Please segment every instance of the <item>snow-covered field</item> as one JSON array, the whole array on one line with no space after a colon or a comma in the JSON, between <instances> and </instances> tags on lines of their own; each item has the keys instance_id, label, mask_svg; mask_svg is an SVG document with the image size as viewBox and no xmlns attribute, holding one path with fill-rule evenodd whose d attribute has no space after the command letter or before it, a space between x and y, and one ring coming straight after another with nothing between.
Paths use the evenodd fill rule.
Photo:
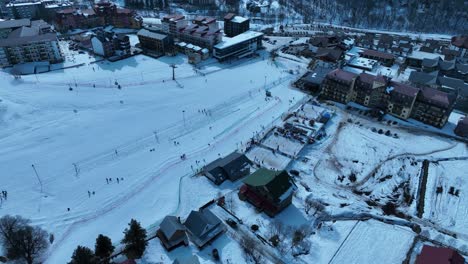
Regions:
<instances>
[{"instance_id":1,"label":"snow-covered field","mask_svg":"<svg viewBox=\"0 0 468 264\"><path fill-rule=\"evenodd\" d=\"M468 171L468 159L463 160L441 161L430 164L428 178L426 195L425 199L424 218L428 219L448 229L465 235L463 236L468 238L468 223L466 220L468 217L468 200L467 189L468 179L466 178ZM468 157L468 152L466 148L460 150L460 156Z\"/></svg>"},{"instance_id":2,"label":"snow-covered field","mask_svg":"<svg viewBox=\"0 0 468 264\"><path fill-rule=\"evenodd\" d=\"M414 234L411 230L397 226L390 225L372 220L362 222L358 222L342 245L337 253L329 263L348 263L352 264L367 263L375 263L378 259L378 263L386 263L390 264L403 262L406 254L414 238Z\"/></svg>"},{"instance_id":3,"label":"snow-covered field","mask_svg":"<svg viewBox=\"0 0 468 264\"><path fill-rule=\"evenodd\" d=\"M115 243L122 238L122 232L131 218L138 219L145 227L154 227L167 214L176 214L186 218L189 212L215 197L219 190L206 179L189 177L193 171L220 156L228 154L248 140L253 134L274 121L304 95L288 88L289 81L298 77L284 72L303 65L280 59L276 65L271 64L264 53L261 58L245 60L240 64L219 64L214 62L196 71L187 62L184 56L166 57L156 60L141 55L114 63L102 62L31 76L16 80L6 73L1 73L0 104L0 165L2 188L8 191L8 200L1 205L0 214L20 214L55 234L55 241L46 257L45 263L66 263L77 245L93 247L96 236L101 233L110 236ZM265 101L265 75L267 87L277 99ZM171 64L176 64L176 81L171 80ZM186 154L187 160L179 159L182 154Z\"/></svg>"}]
</instances>

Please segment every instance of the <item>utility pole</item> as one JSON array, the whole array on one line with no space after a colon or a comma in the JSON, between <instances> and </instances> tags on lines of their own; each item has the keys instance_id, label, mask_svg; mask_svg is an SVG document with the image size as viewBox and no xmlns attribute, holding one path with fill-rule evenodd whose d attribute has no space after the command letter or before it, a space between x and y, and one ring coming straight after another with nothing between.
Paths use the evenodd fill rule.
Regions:
<instances>
[{"instance_id":1,"label":"utility pole","mask_svg":"<svg viewBox=\"0 0 468 264\"><path fill-rule=\"evenodd\" d=\"M185 113L185 110L182 110L183 117L184 129L186 129Z\"/></svg>"},{"instance_id":2,"label":"utility pole","mask_svg":"<svg viewBox=\"0 0 468 264\"><path fill-rule=\"evenodd\" d=\"M78 177L80 169L79 171L79 169L76 163L73 163L73 164L75 171L75 176Z\"/></svg>"},{"instance_id":3,"label":"utility pole","mask_svg":"<svg viewBox=\"0 0 468 264\"><path fill-rule=\"evenodd\" d=\"M157 131L152 132L154 133L155 139L158 144L159 144L159 139L157 133Z\"/></svg>"},{"instance_id":4,"label":"utility pole","mask_svg":"<svg viewBox=\"0 0 468 264\"><path fill-rule=\"evenodd\" d=\"M175 80L175 69L178 67L174 64L171 64L170 66L172 69L172 80Z\"/></svg>"},{"instance_id":5,"label":"utility pole","mask_svg":"<svg viewBox=\"0 0 468 264\"><path fill-rule=\"evenodd\" d=\"M32 167L34 171L40 185L41 193L43 193L43 186L39 176L35 167L33 163L32 166Z\"/></svg>"}]
</instances>

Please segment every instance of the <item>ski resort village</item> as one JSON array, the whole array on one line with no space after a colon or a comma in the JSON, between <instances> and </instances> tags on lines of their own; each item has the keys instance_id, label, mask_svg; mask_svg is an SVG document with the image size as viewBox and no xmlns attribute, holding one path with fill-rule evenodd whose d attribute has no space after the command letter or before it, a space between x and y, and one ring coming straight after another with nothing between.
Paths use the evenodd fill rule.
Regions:
<instances>
[{"instance_id":1,"label":"ski resort village","mask_svg":"<svg viewBox=\"0 0 468 264\"><path fill-rule=\"evenodd\" d=\"M458 34L406 33L347 27L325 22L295 23L300 13L276 21L248 16L249 12L219 11L209 14L195 11L215 3L199 1L165 7L165 1L123 3L15 0L0 3L0 101L0 263L89 264L187 264L214 263L237 264L371 263L464 264L468 259L468 43L466 21ZM284 3L247 2L248 9L284 9ZM164 7L165 13L144 11L147 5Z\"/></svg>"}]
</instances>

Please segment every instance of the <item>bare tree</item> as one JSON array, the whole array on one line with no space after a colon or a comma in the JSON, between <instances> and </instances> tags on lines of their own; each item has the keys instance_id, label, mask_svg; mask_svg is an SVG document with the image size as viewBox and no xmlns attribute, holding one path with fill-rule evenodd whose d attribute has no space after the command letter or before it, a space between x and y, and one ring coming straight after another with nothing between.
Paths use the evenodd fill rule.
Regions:
<instances>
[{"instance_id":1,"label":"bare tree","mask_svg":"<svg viewBox=\"0 0 468 264\"><path fill-rule=\"evenodd\" d=\"M33 264L37 259L41 257L48 247L47 239L48 235L46 231L36 226L27 226L18 233L17 242L20 249L21 257L29 264Z\"/></svg>"},{"instance_id":2,"label":"bare tree","mask_svg":"<svg viewBox=\"0 0 468 264\"><path fill-rule=\"evenodd\" d=\"M37 259L41 257L49 245L48 240L48 233L39 227L29 225L29 220L23 218L19 216L11 216L7 215L0 219L0 233L4 249L7 253L7 258L14 260L21 259L25 261L29 264L33 264Z\"/></svg>"},{"instance_id":3,"label":"bare tree","mask_svg":"<svg viewBox=\"0 0 468 264\"><path fill-rule=\"evenodd\" d=\"M317 213L322 211L325 210L325 206L321 203L321 201L314 199L312 195L308 195L304 202L304 211L308 216L311 209L315 209L314 215L318 214Z\"/></svg>"},{"instance_id":4,"label":"bare tree","mask_svg":"<svg viewBox=\"0 0 468 264\"><path fill-rule=\"evenodd\" d=\"M255 263L258 264L262 263L262 256L258 250L257 246L258 244L254 239L249 236L244 234L241 239L241 243L240 243L246 257L246 258L251 260Z\"/></svg>"}]
</instances>

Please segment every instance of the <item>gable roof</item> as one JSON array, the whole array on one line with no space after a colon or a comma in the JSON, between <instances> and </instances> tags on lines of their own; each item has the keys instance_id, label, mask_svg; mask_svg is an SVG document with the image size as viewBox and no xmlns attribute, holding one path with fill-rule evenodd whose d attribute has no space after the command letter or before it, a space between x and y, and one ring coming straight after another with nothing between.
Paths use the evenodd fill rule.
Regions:
<instances>
[{"instance_id":1,"label":"gable roof","mask_svg":"<svg viewBox=\"0 0 468 264\"><path fill-rule=\"evenodd\" d=\"M173 263L174 264L200 264L198 257L195 255L193 255L187 258L176 258Z\"/></svg>"},{"instance_id":2,"label":"gable roof","mask_svg":"<svg viewBox=\"0 0 468 264\"><path fill-rule=\"evenodd\" d=\"M365 49L365 50L361 52L362 55L376 57L384 59L394 59L394 55L387 53L381 52L374 50Z\"/></svg>"},{"instance_id":3,"label":"gable roof","mask_svg":"<svg viewBox=\"0 0 468 264\"><path fill-rule=\"evenodd\" d=\"M160 225L160 229L166 237L166 238L170 239L177 231L181 230L185 231L185 227L181 224L178 218L174 216L166 216L163 220Z\"/></svg>"},{"instance_id":4,"label":"gable roof","mask_svg":"<svg viewBox=\"0 0 468 264\"><path fill-rule=\"evenodd\" d=\"M378 82L384 84L388 83L387 82L387 78L382 75L374 75L366 73L360 73L359 76L359 80L362 82L369 84L373 84L374 82Z\"/></svg>"},{"instance_id":5,"label":"gable roof","mask_svg":"<svg viewBox=\"0 0 468 264\"><path fill-rule=\"evenodd\" d=\"M269 183L277 176L281 173L281 171L277 171L269 170L264 168L260 168L260 169L256 171L250 175L242 181L246 184L254 187L267 185Z\"/></svg>"},{"instance_id":6,"label":"gable roof","mask_svg":"<svg viewBox=\"0 0 468 264\"><path fill-rule=\"evenodd\" d=\"M221 220L216 216L208 209L206 209L199 211L191 211L188 217L184 223L184 226L195 236L200 237L208 230L212 227L216 226L221 223Z\"/></svg>"},{"instance_id":7,"label":"gable roof","mask_svg":"<svg viewBox=\"0 0 468 264\"><path fill-rule=\"evenodd\" d=\"M327 74L327 78L336 80L350 82L354 80L357 76L357 74L339 69L335 69Z\"/></svg>"},{"instance_id":8,"label":"gable roof","mask_svg":"<svg viewBox=\"0 0 468 264\"><path fill-rule=\"evenodd\" d=\"M409 85L397 82L391 82L391 89L392 87L391 93L398 93L407 96L412 97L416 97L420 89L414 87Z\"/></svg>"},{"instance_id":9,"label":"gable roof","mask_svg":"<svg viewBox=\"0 0 468 264\"><path fill-rule=\"evenodd\" d=\"M214 177L223 179L228 178L232 180L235 180L249 173L250 169L249 165L252 164L251 163L244 154L239 153L235 151L223 158L217 159L206 166L203 171L211 173Z\"/></svg>"},{"instance_id":10,"label":"gable roof","mask_svg":"<svg viewBox=\"0 0 468 264\"><path fill-rule=\"evenodd\" d=\"M343 51L338 49L333 49L329 48L319 47L316 53L316 57L325 57L331 60L335 61L339 60L342 55Z\"/></svg>"},{"instance_id":11,"label":"gable roof","mask_svg":"<svg viewBox=\"0 0 468 264\"><path fill-rule=\"evenodd\" d=\"M145 29L140 29L137 34L138 36L142 36L154 39L163 40L167 37L167 35L159 33Z\"/></svg>"},{"instance_id":12,"label":"gable roof","mask_svg":"<svg viewBox=\"0 0 468 264\"><path fill-rule=\"evenodd\" d=\"M31 23L30 19L26 18L24 19L8 20L0 21L0 29L16 28L24 26L30 26Z\"/></svg>"},{"instance_id":13,"label":"gable roof","mask_svg":"<svg viewBox=\"0 0 468 264\"><path fill-rule=\"evenodd\" d=\"M447 248L443 248L435 247L427 245L424 245L421 253L417 256L416 264L463 264L464 260L462 256L457 252L451 249Z\"/></svg>"},{"instance_id":14,"label":"gable roof","mask_svg":"<svg viewBox=\"0 0 468 264\"><path fill-rule=\"evenodd\" d=\"M428 85L432 85L437 83L438 70L431 73L422 72L412 71L409 77L409 81L416 84Z\"/></svg>"},{"instance_id":15,"label":"gable roof","mask_svg":"<svg viewBox=\"0 0 468 264\"><path fill-rule=\"evenodd\" d=\"M421 94L420 92L419 100L425 102L439 106L439 107L448 108L452 107L455 102L456 98L456 95L447 93L433 88L426 87L421 89Z\"/></svg>"}]
</instances>

